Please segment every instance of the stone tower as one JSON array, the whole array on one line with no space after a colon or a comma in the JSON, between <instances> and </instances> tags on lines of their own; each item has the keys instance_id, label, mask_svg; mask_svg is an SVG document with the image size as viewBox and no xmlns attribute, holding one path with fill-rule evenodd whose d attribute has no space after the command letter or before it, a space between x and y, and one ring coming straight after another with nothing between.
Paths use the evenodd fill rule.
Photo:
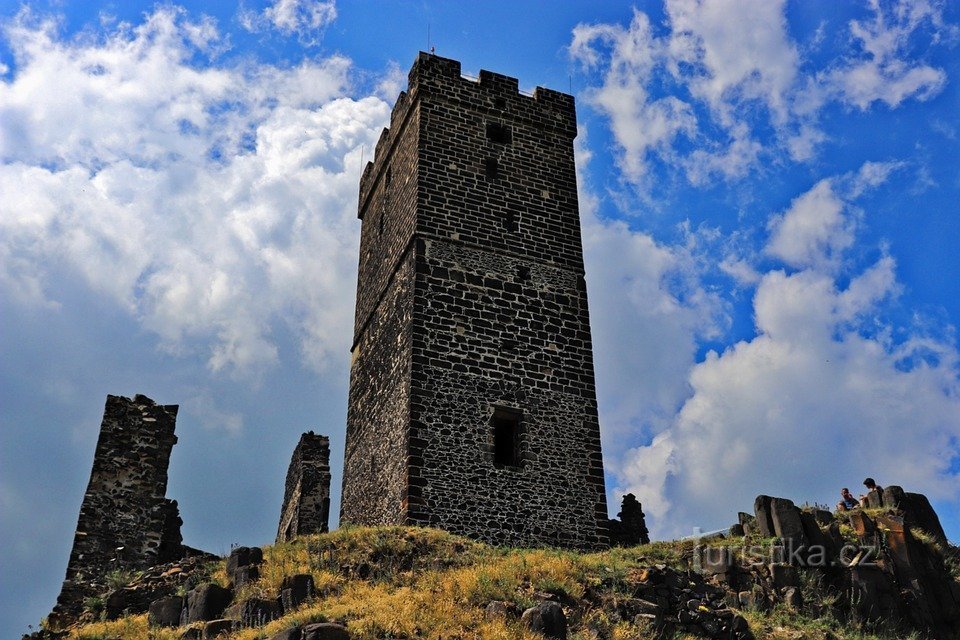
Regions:
<instances>
[{"instance_id":1,"label":"stone tower","mask_svg":"<svg viewBox=\"0 0 960 640\"><path fill-rule=\"evenodd\" d=\"M81 612L85 598L100 595L106 588L105 578L109 572L136 570L182 558L187 551L182 544L178 503L165 497L171 451L178 438L174 435L178 406L157 404L146 396L138 395L133 399L108 394L89 483L80 509L77 528L64 583L50 619L67 622Z\"/></svg>"},{"instance_id":2,"label":"stone tower","mask_svg":"<svg viewBox=\"0 0 960 640\"><path fill-rule=\"evenodd\" d=\"M538 87L532 96L519 92L518 80L483 70L478 80L461 76L460 62L421 52L408 76L409 90L401 93L360 182L359 213L362 225L342 498L341 521L350 523L430 525L495 544L597 548L607 545L607 514L578 209L573 143L577 131L573 96Z\"/></svg>"}]
</instances>

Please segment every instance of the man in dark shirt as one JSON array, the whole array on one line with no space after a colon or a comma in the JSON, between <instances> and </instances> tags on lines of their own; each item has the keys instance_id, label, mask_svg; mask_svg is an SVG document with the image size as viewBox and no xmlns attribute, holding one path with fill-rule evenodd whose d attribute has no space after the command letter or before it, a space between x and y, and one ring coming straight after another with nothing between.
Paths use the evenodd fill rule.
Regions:
<instances>
[{"instance_id":1,"label":"man in dark shirt","mask_svg":"<svg viewBox=\"0 0 960 640\"><path fill-rule=\"evenodd\" d=\"M867 490L868 494L860 496L860 502L861 506L866 507L868 506L868 497L870 491L876 491L882 500L883 488L877 485L873 478L867 477L863 483Z\"/></svg>"}]
</instances>

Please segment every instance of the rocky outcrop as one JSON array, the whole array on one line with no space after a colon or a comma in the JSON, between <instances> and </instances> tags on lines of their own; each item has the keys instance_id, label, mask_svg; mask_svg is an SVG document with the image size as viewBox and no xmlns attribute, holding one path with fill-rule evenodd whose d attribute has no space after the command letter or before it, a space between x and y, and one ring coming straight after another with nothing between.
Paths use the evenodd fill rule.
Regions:
<instances>
[{"instance_id":1,"label":"rocky outcrop","mask_svg":"<svg viewBox=\"0 0 960 640\"><path fill-rule=\"evenodd\" d=\"M697 570L726 592L726 600L736 607L765 610L779 604L817 616L824 613L825 601L832 602L832 614L841 620L882 622L928 638L953 638L960 625L960 583L954 580L943 561L947 543L930 503L922 494L909 494L894 486L883 491L884 513L857 509L833 515L820 509L800 509L790 500L762 495L755 500L755 517L740 513L737 522L747 535L742 546L700 544L694 558ZM814 597L805 603L802 592L814 585L834 597ZM848 526L853 535L843 536L840 525Z\"/></svg>"}]
</instances>

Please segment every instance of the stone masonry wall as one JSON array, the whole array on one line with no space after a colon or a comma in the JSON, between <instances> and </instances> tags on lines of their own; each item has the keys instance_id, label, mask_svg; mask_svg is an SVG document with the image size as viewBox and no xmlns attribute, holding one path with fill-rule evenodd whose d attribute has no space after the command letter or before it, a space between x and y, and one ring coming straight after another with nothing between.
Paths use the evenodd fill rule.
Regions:
<instances>
[{"instance_id":1,"label":"stone masonry wall","mask_svg":"<svg viewBox=\"0 0 960 640\"><path fill-rule=\"evenodd\" d=\"M51 619L67 620L81 612L84 598L100 594L104 588L104 578L110 571L142 569L181 558L184 551L180 529L181 523L176 502L165 498L168 465L172 448L177 439L174 433L178 407L174 405L159 405L141 394L132 399L108 395L89 483L81 506L77 528L64 583Z\"/></svg>"},{"instance_id":2,"label":"stone masonry wall","mask_svg":"<svg viewBox=\"0 0 960 640\"><path fill-rule=\"evenodd\" d=\"M278 530L277 543L289 541L300 535L328 532L330 498L329 437L315 434L311 431L302 435L294 451L286 478L285 491Z\"/></svg>"},{"instance_id":3,"label":"stone masonry wall","mask_svg":"<svg viewBox=\"0 0 960 640\"><path fill-rule=\"evenodd\" d=\"M482 71L478 82L461 76L459 62L421 53L409 75L409 90L402 94L361 182L360 215L363 221L342 511L343 521L370 524L406 523L436 526L493 543L601 547L607 544L607 520L573 152L576 124L573 97L540 88L531 96L519 93L517 79ZM515 419L516 459L499 465L494 419L505 411Z\"/></svg>"}]
</instances>

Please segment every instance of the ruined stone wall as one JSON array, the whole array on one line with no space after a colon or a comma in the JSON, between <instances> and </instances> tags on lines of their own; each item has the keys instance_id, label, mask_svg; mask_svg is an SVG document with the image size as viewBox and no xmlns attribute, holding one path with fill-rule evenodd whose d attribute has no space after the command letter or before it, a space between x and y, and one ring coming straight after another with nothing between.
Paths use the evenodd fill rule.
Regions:
<instances>
[{"instance_id":1,"label":"ruined stone wall","mask_svg":"<svg viewBox=\"0 0 960 640\"><path fill-rule=\"evenodd\" d=\"M573 97L540 88L531 96L519 93L517 79L482 71L478 82L461 77L459 63L422 53L409 74L409 89L402 97L361 184L361 261L358 291L358 324L352 373L342 516L348 522L428 524L497 544L539 544L587 547L605 546L607 519L573 154L576 125ZM384 209L399 221L382 225L370 218L384 192L388 174L391 187L415 175L416 200L398 197L399 207ZM515 459L500 465L494 417L504 412L514 417L516 432ZM407 252L388 269L385 265L402 245ZM380 301L377 310L361 321L375 296ZM374 296L388 272L393 278ZM380 256L382 263L374 265L368 256Z\"/></svg>"},{"instance_id":2,"label":"ruined stone wall","mask_svg":"<svg viewBox=\"0 0 960 640\"><path fill-rule=\"evenodd\" d=\"M83 599L100 593L104 587L104 577L112 571L140 569L181 558L184 550L180 533L180 519L176 502L165 498L168 465L172 448L177 439L174 433L178 407L174 405L159 405L141 394L132 399L109 395L107 399L89 483L81 506L77 528L64 583L52 617L69 618L81 611Z\"/></svg>"},{"instance_id":3,"label":"ruined stone wall","mask_svg":"<svg viewBox=\"0 0 960 640\"><path fill-rule=\"evenodd\" d=\"M328 532L330 496L329 437L315 434L311 431L302 435L294 451L286 478L285 491L278 530L277 542L289 541L300 535Z\"/></svg>"}]
</instances>

